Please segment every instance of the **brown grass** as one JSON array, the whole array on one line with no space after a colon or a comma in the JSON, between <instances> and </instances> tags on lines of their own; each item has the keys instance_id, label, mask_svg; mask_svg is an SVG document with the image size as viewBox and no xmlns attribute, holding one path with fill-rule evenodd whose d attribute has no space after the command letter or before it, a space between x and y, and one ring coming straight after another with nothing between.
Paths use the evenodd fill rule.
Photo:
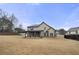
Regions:
<instances>
[{"instance_id":1,"label":"brown grass","mask_svg":"<svg viewBox=\"0 0 79 59\"><path fill-rule=\"evenodd\" d=\"M29 39L31 38L24 38L20 36L0 36L0 54L3 55L30 55L28 54L33 55L71 55L69 54L78 55L79 53L79 41L65 39L61 37L59 38L60 37L56 38L41 38L43 39L38 38L34 39L34 38Z\"/></svg>"}]
</instances>

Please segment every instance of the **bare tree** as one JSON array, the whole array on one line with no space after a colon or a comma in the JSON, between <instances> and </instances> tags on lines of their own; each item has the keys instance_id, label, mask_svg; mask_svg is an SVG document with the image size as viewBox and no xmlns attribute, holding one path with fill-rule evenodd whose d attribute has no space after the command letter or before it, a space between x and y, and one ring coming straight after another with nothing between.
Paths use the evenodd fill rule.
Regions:
<instances>
[{"instance_id":1,"label":"bare tree","mask_svg":"<svg viewBox=\"0 0 79 59\"><path fill-rule=\"evenodd\" d=\"M3 32L6 30L7 31L12 31L14 27L16 24L17 19L13 13L11 16L8 16L8 13L3 11L0 9L0 31Z\"/></svg>"}]
</instances>

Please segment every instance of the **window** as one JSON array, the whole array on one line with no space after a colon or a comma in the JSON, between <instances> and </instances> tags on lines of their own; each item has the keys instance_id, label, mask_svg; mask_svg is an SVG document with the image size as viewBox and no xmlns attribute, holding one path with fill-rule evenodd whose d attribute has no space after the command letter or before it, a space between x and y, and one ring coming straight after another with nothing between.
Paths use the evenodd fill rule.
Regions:
<instances>
[{"instance_id":1,"label":"window","mask_svg":"<svg viewBox=\"0 0 79 59\"><path fill-rule=\"evenodd\" d=\"M33 30L33 28L30 28L30 30Z\"/></svg>"},{"instance_id":2,"label":"window","mask_svg":"<svg viewBox=\"0 0 79 59\"><path fill-rule=\"evenodd\" d=\"M50 33L50 37L53 37L53 33Z\"/></svg>"},{"instance_id":3,"label":"window","mask_svg":"<svg viewBox=\"0 0 79 59\"><path fill-rule=\"evenodd\" d=\"M44 30L46 30L46 27L44 27Z\"/></svg>"}]
</instances>

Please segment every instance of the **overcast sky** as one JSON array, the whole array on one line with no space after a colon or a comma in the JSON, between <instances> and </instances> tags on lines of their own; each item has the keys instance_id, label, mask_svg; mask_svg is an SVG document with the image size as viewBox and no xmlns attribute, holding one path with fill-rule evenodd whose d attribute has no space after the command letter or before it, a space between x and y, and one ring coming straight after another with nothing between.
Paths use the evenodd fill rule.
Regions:
<instances>
[{"instance_id":1,"label":"overcast sky","mask_svg":"<svg viewBox=\"0 0 79 59\"><path fill-rule=\"evenodd\" d=\"M18 19L19 22L18 23L23 25L23 26L26 30L27 26L34 24L37 24L43 22L43 21L47 23L49 25L56 29L62 28L67 29L71 28L72 27L78 27L79 25L79 4L75 3L77 4L54 4L56 3L49 4L51 3L47 4L45 3L43 4L39 3L33 4L35 3L30 3L26 4L28 3L25 4L21 3L23 4L16 3L18 4L13 4L9 3L11 4L0 4L0 9L1 9L9 13L10 14L14 13L14 14Z\"/></svg>"}]
</instances>

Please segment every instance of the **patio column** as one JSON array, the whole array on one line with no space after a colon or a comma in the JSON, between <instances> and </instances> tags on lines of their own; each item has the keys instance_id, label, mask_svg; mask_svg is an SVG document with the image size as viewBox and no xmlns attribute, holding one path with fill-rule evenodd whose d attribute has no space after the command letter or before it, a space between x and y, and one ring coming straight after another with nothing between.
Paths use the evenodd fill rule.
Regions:
<instances>
[{"instance_id":1,"label":"patio column","mask_svg":"<svg viewBox=\"0 0 79 59\"><path fill-rule=\"evenodd\" d=\"M34 36L36 37L36 32L34 32Z\"/></svg>"}]
</instances>

